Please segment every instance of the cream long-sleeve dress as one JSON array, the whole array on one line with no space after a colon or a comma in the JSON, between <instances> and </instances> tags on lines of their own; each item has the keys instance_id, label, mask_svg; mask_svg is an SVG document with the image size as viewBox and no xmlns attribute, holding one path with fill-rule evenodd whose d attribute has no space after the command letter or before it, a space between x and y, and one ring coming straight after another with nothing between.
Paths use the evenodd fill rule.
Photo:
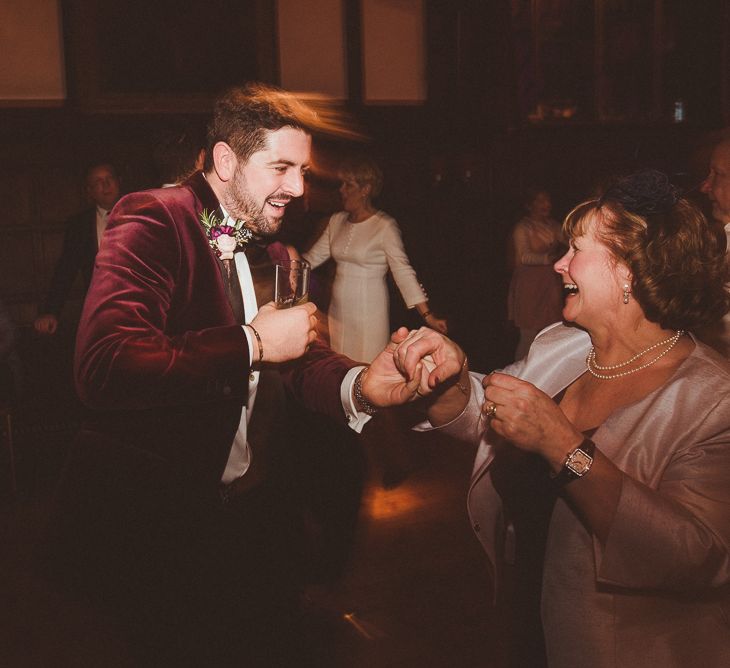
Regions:
<instances>
[{"instance_id":1,"label":"cream long-sleeve dress","mask_svg":"<svg viewBox=\"0 0 730 668\"><path fill-rule=\"evenodd\" d=\"M357 361L371 362L388 343L390 334L389 303L386 274L390 270L407 307L411 308L427 299L405 252L399 228L394 218L379 210L373 216L359 223L349 223L347 211L333 214L325 231L304 257L315 268L331 257L337 264L328 316L331 348Z\"/></svg>"},{"instance_id":2,"label":"cream long-sleeve dress","mask_svg":"<svg viewBox=\"0 0 730 668\"><path fill-rule=\"evenodd\" d=\"M557 500L550 524L543 572L542 619L550 668L677 668L730 666L730 364L695 339L697 346L665 384L637 402L614 411L591 438L624 474L619 502L605 547L587 530L575 509L563 498ZM440 430L479 445L469 492L468 507L472 527L487 554L494 578L498 581L507 537L502 501L490 478L497 446L483 430L480 407L484 397L480 374L472 374L472 395L464 413ZM586 332L556 323L537 336L527 358L506 368L505 372L534 384L552 397L586 372L585 359L591 343Z\"/></svg>"}]
</instances>

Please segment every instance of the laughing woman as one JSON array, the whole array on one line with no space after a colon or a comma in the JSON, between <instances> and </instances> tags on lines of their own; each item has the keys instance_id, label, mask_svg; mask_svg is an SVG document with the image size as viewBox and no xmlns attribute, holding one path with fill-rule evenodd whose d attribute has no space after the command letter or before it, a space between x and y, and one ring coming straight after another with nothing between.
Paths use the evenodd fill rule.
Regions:
<instances>
[{"instance_id":1,"label":"laughing woman","mask_svg":"<svg viewBox=\"0 0 730 668\"><path fill-rule=\"evenodd\" d=\"M451 387L430 399L430 425L480 443L469 496L471 522L488 555L496 578L503 573L504 536L514 536L517 627L511 664L560 668L730 666L730 364L692 336L693 329L719 319L729 309L723 251L699 209L678 195L660 172L641 172L616 183L602 198L581 204L568 215L563 227L571 248L555 265L568 294L562 316L572 325L554 324L538 335L526 359L483 378L464 369ZM439 365L430 382L465 365L463 353L446 338L424 329L401 344L395 356L402 369L413 374L422 355L430 354ZM426 394L430 386L423 380L419 393Z\"/></svg>"}]
</instances>

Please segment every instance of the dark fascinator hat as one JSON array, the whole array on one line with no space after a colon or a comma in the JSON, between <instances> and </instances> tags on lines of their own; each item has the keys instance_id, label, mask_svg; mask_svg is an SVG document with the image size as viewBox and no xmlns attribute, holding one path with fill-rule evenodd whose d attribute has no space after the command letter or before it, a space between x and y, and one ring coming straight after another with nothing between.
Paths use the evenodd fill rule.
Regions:
<instances>
[{"instance_id":1,"label":"dark fascinator hat","mask_svg":"<svg viewBox=\"0 0 730 668\"><path fill-rule=\"evenodd\" d=\"M675 206L680 197L680 190L671 184L667 175L656 170L647 169L622 178L612 184L600 198L598 204L600 206L608 202L615 202L621 204L626 211L645 217L655 214L666 214Z\"/></svg>"}]
</instances>

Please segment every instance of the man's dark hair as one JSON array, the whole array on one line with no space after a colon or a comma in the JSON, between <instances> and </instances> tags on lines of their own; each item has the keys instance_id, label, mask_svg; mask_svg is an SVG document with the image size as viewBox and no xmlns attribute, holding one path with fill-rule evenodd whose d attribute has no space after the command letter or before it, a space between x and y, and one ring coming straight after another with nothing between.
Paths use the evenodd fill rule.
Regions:
<instances>
[{"instance_id":1,"label":"man's dark hair","mask_svg":"<svg viewBox=\"0 0 730 668\"><path fill-rule=\"evenodd\" d=\"M208 127L205 164L204 170L209 173L213 168L213 148L217 142L225 142L232 148L239 160L245 163L256 152L265 148L267 133L286 127L300 129L310 134L318 133L349 138L361 138L347 118L323 98L305 100L291 93L275 87L258 83L251 83L241 87L231 88L216 101L212 118Z\"/></svg>"},{"instance_id":2,"label":"man's dark hair","mask_svg":"<svg viewBox=\"0 0 730 668\"><path fill-rule=\"evenodd\" d=\"M87 183L89 177L94 170L98 168L103 167L108 168L117 179L119 179L119 174L116 168L113 163L107 160L103 159L99 159L88 163L84 171L84 183Z\"/></svg>"}]
</instances>

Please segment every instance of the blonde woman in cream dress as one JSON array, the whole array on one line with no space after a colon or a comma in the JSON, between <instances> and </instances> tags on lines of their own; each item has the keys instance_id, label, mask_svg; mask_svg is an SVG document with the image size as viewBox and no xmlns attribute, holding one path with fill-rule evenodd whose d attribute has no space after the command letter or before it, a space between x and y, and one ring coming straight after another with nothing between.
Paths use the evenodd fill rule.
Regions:
<instances>
[{"instance_id":1,"label":"blonde woman in cream dress","mask_svg":"<svg viewBox=\"0 0 730 668\"><path fill-rule=\"evenodd\" d=\"M437 317L430 311L427 297L419 283L404 249L399 228L394 218L374 207L371 200L380 193L382 185L382 173L376 164L367 158L344 164L339 173L343 211L333 214L323 234L303 256L315 268L331 257L337 262L328 317L331 348L355 360L366 362L372 361L388 342L390 337L389 302L386 274L390 270L407 307L415 308L428 326L443 333L447 331L446 321Z\"/></svg>"}]
</instances>

